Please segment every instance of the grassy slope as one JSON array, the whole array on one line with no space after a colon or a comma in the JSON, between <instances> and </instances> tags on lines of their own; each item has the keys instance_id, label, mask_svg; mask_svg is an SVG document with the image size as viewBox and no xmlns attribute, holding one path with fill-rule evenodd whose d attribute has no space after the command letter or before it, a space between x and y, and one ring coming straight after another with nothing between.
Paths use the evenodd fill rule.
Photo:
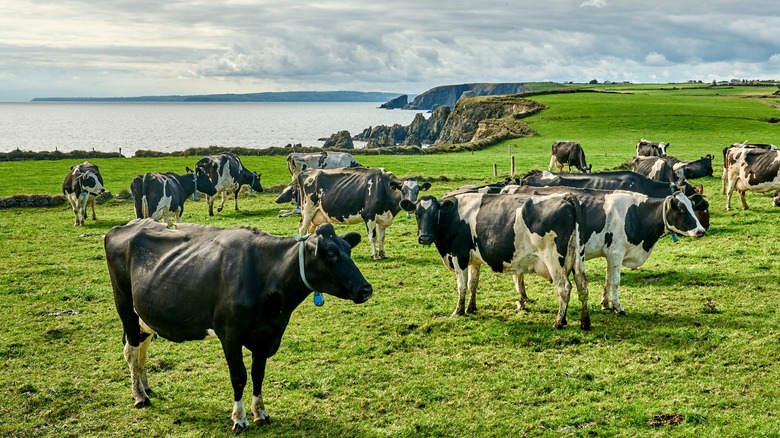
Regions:
<instances>
[{"instance_id":1,"label":"grassy slope","mask_svg":"<svg viewBox=\"0 0 780 438\"><path fill-rule=\"evenodd\" d=\"M649 261L637 271L624 269L620 298L629 315L623 318L598 310L605 265L600 259L588 262L593 330L584 333L572 326L558 332L551 327L557 306L550 284L531 276L528 291L535 300L529 313L516 313L510 277L486 272L481 277L478 314L450 319L455 302L454 276L444 269L434 249L417 246L414 221L400 215L387 235L389 260L372 261L365 243L356 249L353 256L377 292L372 300L360 306L327 297L323 309L306 302L295 312L279 353L270 360L265 382L266 407L275 421L270 427L249 429L247 435L311 436L340 435L366 436L651 435L659 434L741 436L772 433L777 431L778 330L778 213L764 195L748 194L752 210L724 213L719 177L702 180L712 205L712 230L702 239L661 240ZM103 254L101 234L131 218L131 203L115 200L98 207L98 221L76 229L68 207L0 211L0 259L5 261L0 277L0 419L1 436L169 435L206 436L229 435L230 383L218 342L175 344L158 338L150 347L150 382L155 392L151 409L132 410L126 367ZM777 142L778 125L762 122L778 111L750 99L701 97L644 89L627 95L587 94L538 96L551 108L527 120L540 136L515 140L473 154L415 157L380 156L360 157L368 165L385 167L400 175L448 176L459 180L435 183L431 192L437 196L461 184L493 181L491 163L498 163L502 176L508 172L507 145L517 157L518 172L547 166L551 141L566 138L581 141L595 169L615 167L629 158L638 137L672 142L670 152L685 159L712 153L719 157L721 149L733 141ZM298 219L279 219L273 194L242 194L240 213L229 208L214 219L206 216L204 201L188 202L185 221L224 226L254 225L276 234L291 235ZM0 163L0 196L16 193L56 193L71 162ZM96 160L112 193L125 189L133 175L145 171L181 169L197 158L132 159ZM262 173L265 186L287 183L284 157L246 157L246 166ZM79 314L51 315L70 309Z\"/></svg>"}]
</instances>

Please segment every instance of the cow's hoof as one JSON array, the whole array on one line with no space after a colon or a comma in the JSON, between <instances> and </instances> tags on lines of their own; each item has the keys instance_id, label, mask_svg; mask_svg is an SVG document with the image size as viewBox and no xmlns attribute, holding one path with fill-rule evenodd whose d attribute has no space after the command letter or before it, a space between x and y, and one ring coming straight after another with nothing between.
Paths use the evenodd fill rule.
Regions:
<instances>
[{"instance_id":1,"label":"cow's hoof","mask_svg":"<svg viewBox=\"0 0 780 438\"><path fill-rule=\"evenodd\" d=\"M134 407L138 409L146 407L151 406L151 403L148 397L145 397L144 400L135 402Z\"/></svg>"},{"instance_id":2,"label":"cow's hoof","mask_svg":"<svg viewBox=\"0 0 780 438\"><path fill-rule=\"evenodd\" d=\"M235 435L238 435L242 433L249 428L249 424L247 423L235 423L232 429Z\"/></svg>"},{"instance_id":3,"label":"cow's hoof","mask_svg":"<svg viewBox=\"0 0 780 438\"><path fill-rule=\"evenodd\" d=\"M617 315L622 316L626 316L626 314L625 310L621 309L614 309L614 311Z\"/></svg>"},{"instance_id":4,"label":"cow's hoof","mask_svg":"<svg viewBox=\"0 0 780 438\"><path fill-rule=\"evenodd\" d=\"M269 425L271 424L271 420L270 416L266 413L265 414L258 418L254 419L254 423L259 426Z\"/></svg>"}]
</instances>

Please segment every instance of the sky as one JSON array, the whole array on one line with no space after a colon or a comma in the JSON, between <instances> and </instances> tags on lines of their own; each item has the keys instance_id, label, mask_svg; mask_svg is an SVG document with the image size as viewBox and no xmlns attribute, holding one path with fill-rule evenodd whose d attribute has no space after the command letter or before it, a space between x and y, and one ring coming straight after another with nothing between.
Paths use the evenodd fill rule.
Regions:
<instances>
[{"instance_id":1,"label":"sky","mask_svg":"<svg viewBox=\"0 0 780 438\"><path fill-rule=\"evenodd\" d=\"M585 81L622 81L654 83L740 79L780 79L780 0L641 1L627 0L532 0L512 1L474 0L317 1L207 0L0 0L0 102L27 101L35 97L94 97L345 90L418 94L436 86L476 82Z\"/></svg>"}]
</instances>

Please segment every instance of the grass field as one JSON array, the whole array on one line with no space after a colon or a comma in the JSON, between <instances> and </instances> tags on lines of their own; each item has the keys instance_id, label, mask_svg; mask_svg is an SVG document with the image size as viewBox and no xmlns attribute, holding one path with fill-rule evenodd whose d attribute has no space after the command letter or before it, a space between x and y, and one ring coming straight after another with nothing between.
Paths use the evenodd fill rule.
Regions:
<instances>
[{"instance_id":1,"label":"grass field","mask_svg":"<svg viewBox=\"0 0 780 438\"><path fill-rule=\"evenodd\" d=\"M450 318L456 303L455 276L444 268L435 249L417 245L415 221L400 214L386 236L388 259L373 262L366 241L353 250L353 258L376 291L373 298L361 306L326 296L326 306L317 309L308 299L295 311L278 354L269 360L264 387L265 404L274 424L248 429L246 436L707 436L777 436L780 431L780 321L777 310L780 305L780 209L772 208L767 195L748 194L751 210L726 212L720 189L721 150L728 144L742 140L778 144L780 125L766 121L780 116L776 97L734 97L742 93L699 87L660 90L656 87L615 87L619 93L586 93L536 96L550 108L526 120L538 136L512 140L479 152L432 156L359 156L363 164L434 180L430 193L437 196L463 184L493 182L492 163L498 163L500 180L509 173L509 153L516 156L518 173L547 166L553 140L580 140L595 170L614 168L629 160L639 137L670 142L669 154L690 160L710 153L716 156L716 176L701 180L711 205L711 229L702 239L661 239L647 263L637 270L622 269L621 298L626 317L602 311L599 306L605 266L604 260L587 261L592 331L580 331L575 324L559 331L551 328L558 305L552 286L534 275L526 281L533 302L528 312L517 312L511 277L482 271L477 314ZM114 307L102 243L103 233L132 219L132 202L115 199L97 207L98 220L76 228L69 207L0 210L0 325L0 436L230 436L232 393L226 365L218 341L177 344L158 338L149 347L149 380L154 392L150 409L132 409L127 366L122 355L121 327ZM274 193L242 193L238 213L230 208L210 219L204 200L186 203L184 221L224 227L251 225L281 236L296 232L297 218L279 218ZM57 193L72 161L0 163L0 197L21 193ZM182 171L200 158L96 159L111 193L127 190L132 176L147 171ZM289 181L284 157L245 157L244 165L263 174L264 187L281 186ZM362 226L340 226L338 231L364 231Z\"/></svg>"}]
</instances>

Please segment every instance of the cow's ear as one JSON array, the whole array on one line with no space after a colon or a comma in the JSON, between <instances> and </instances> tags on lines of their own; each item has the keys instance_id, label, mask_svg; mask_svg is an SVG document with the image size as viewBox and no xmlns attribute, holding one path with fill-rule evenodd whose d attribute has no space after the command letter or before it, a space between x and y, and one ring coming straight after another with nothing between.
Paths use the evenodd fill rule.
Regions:
<instances>
[{"instance_id":1,"label":"cow's ear","mask_svg":"<svg viewBox=\"0 0 780 438\"><path fill-rule=\"evenodd\" d=\"M400 190L403 186L403 183L400 181L396 179L392 179L389 181L389 185L392 189L396 190Z\"/></svg>"},{"instance_id":2,"label":"cow's ear","mask_svg":"<svg viewBox=\"0 0 780 438\"><path fill-rule=\"evenodd\" d=\"M189 173L193 173L194 171L187 166L188 167L185 167L186 172Z\"/></svg>"},{"instance_id":3,"label":"cow's ear","mask_svg":"<svg viewBox=\"0 0 780 438\"><path fill-rule=\"evenodd\" d=\"M697 190L699 194L702 194L703 196L704 188L703 183L702 185L701 183L698 190Z\"/></svg>"},{"instance_id":4,"label":"cow's ear","mask_svg":"<svg viewBox=\"0 0 780 438\"><path fill-rule=\"evenodd\" d=\"M429 182L425 182L420 186L420 190L426 191L427 190L431 187L431 184Z\"/></svg>"},{"instance_id":5,"label":"cow's ear","mask_svg":"<svg viewBox=\"0 0 780 438\"><path fill-rule=\"evenodd\" d=\"M355 232L349 232L339 237L343 239L353 248L359 244L361 240L361 236L359 233Z\"/></svg>"},{"instance_id":6,"label":"cow's ear","mask_svg":"<svg viewBox=\"0 0 780 438\"><path fill-rule=\"evenodd\" d=\"M441 202L441 210L445 212L447 212L451 210L456 207L456 206L455 202L450 199L448 199Z\"/></svg>"},{"instance_id":7,"label":"cow's ear","mask_svg":"<svg viewBox=\"0 0 780 438\"><path fill-rule=\"evenodd\" d=\"M405 211L410 212L410 213L415 211L416 207L416 203L415 203L408 199L403 199L400 203L400 207Z\"/></svg>"}]
</instances>

